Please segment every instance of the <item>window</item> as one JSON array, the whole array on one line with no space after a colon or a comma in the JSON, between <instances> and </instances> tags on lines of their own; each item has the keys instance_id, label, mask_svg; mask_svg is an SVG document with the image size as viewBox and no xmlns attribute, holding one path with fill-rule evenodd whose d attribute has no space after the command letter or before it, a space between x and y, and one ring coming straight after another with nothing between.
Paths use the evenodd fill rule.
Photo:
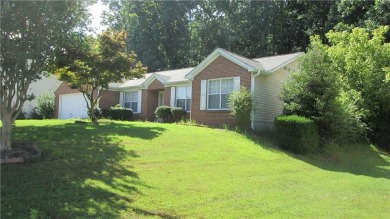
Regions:
<instances>
[{"instance_id":1,"label":"window","mask_svg":"<svg viewBox=\"0 0 390 219\"><path fill-rule=\"evenodd\" d=\"M164 104L164 91L159 91L158 94L158 106L163 106Z\"/></svg>"},{"instance_id":2,"label":"window","mask_svg":"<svg viewBox=\"0 0 390 219\"><path fill-rule=\"evenodd\" d=\"M225 78L221 79L217 79L209 80L208 83L208 109L228 109L228 96L234 89L234 79L232 78Z\"/></svg>"},{"instance_id":3,"label":"window","mask_svg":"<svg viewBox=\"0 0 390 219\"><path fill-rule=\"evenodd\" d=\"M132 112L138 112L138 91L132 91L128 92L125 92L124 95L124 107L126 108L130 108L134 111Z\"/></svg>"},{"instance_id":4,"label":"window","mask_svg":"<svg viewBox=\"0 0 390 219\"><path fill-rule=\"evenodd\" d=\"M188 87L177 87L176 90L176 106L179 107L183 108L186 112L191 111L191 96L192 90L190 86Z\"/></svg>"}]
</instances>

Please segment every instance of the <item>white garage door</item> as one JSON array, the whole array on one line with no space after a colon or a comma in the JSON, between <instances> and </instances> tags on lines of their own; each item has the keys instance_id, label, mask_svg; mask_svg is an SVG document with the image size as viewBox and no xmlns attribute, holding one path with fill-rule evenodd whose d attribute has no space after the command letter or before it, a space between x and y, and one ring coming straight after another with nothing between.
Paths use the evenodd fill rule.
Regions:
<instances>
[{"instance_id":1,"label":"white garage door","mask_svg":"<svg viewBox=\"0 0 390 219\"><path fill-rule=\"evenodd\" d=\"M63 119L82 118L86 118L88 117L87 110L87 105L82 93L76 93L72 94L68 94L60 95L59 98L59 119Z\"/></svg>"}]
</instances>

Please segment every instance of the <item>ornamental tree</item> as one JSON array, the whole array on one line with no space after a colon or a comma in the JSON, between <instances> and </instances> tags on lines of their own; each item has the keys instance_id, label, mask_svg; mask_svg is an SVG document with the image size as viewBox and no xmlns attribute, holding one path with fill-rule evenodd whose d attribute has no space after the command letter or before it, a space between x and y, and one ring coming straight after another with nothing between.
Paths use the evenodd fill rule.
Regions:
<instances>
[{"instance_id":1,"label":"ornamental tree","mask_svg":"<svg viewBox=\"0 0 390 219\"><path fill-rule=\"evenodd\" d=\"M0 31L1 35L0 72L0 115L2 123L0 147L1 151L12 149L11 144L11 139L12 125L21 111L24 103L33 97L26 94L30 84L34 81L39 80L42 76L48 61L54 57L54 51L69 40L68 35L76 29L82 30L87 19L86 8L92 2L88 1L76 1L1 1L0 14L1 26Z\"/></svg>"},{"instance_id":2,"label":"ornamental tree","mask_svg":"<svg viewBox=\"0 0 390 219\"><path fill-rule=\"evenodd\" d=\"M94 113L94 109L98 107L99 100L102 96L100 90L109 88L109 83L121 82L125 79L141 78L146 70L142 63L136 60L136 55L134 52L128 53L126 50L126 33L123 31L118 32L108 29L96 38L90 37L84 38L79 41L79 45L66 48L62 53L62 58L56 62L57 68L54 73L59 75L59 79L67 82L72 89L77 89L84 95L89 113L90 118L93 123L97 123L97 119Z\"/></svg>"}]
</instances>

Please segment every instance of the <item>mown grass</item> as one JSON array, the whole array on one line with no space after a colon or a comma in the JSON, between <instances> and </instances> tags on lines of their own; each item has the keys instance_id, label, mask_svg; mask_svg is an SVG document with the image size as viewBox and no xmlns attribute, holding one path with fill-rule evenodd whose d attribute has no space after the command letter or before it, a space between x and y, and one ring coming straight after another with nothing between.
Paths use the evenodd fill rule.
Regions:
<instances>
[{"instance_id":1,"label":"mown grass","mask_svg":"<svg viewBox=\"0 0 390 219\"><path fill-rule=\"evenodd\" d=\"M160 218L268 218L276 217L301 218L389 218L390 194L390 156L368 145L353 145L340 148L335 148L320 156L298 156L282 151L263 138L249 138L234 132L224 130L190 126L141 122L121 122L109 123L96 126L56 120L32 121L17 121L14 131L14 140L35 142L43 151L43 156L40 162L1 166L1 218L137 218L141 217Z\"/></svg>"}]
</instances>

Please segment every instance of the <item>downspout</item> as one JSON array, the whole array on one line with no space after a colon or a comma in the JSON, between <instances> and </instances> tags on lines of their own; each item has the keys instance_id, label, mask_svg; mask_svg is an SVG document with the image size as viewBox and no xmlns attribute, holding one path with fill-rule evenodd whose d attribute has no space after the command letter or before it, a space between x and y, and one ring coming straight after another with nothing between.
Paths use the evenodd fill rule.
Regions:
<instances>
[{"instance_id":1,"label":"downspout","mask_svg":"<svg viewBox=\"0 0 390 219\"><path fill-rule=\"evenodd\" d=\"M260 76L261 71L259 69L254 75L254 72L251 72L251 91L253 99L254 101L255 95L255 76L256 78L259 74ZM251 127L253 131L255 129L254 124L254 110L255 106L253 106L253 108L251 114ZM254 105L254 103L252 104Z\"/></svg>"},{"instance_id":2,"label":"downspout","mask_svg":"<svg viewBox=\"0 0 390 219\"><path fill-rule=\"evenodd\" d=\"M192 88L193 83L193 79L188 80L191 82L191 102L190 117L190 122L192 122L192 115L193 101L193 86Z\"/></svg>"}]
</instances>

